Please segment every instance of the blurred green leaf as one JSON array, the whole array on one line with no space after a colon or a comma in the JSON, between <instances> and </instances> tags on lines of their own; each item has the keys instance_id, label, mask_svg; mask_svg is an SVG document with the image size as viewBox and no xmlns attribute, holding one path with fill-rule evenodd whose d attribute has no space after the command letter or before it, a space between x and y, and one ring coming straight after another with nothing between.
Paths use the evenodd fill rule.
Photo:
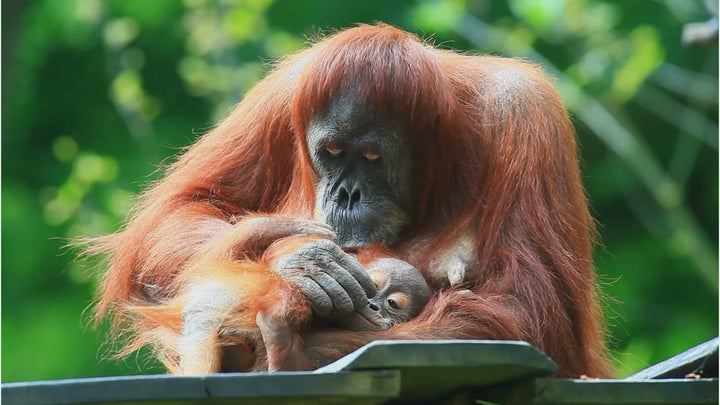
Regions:
<instances>
[{"instance_id":1,"label":"blurred green leaf","mask_svg":"<svg viewBox=\"0 0 720 405\"><path fill-rule=\"evenodd\" d=\"M68 162L72 160L76 155L78 150L78 146L74 139L68 136L61 136L56 139L53 144L53 152L58 161L63 162Z\"/></svg>"},{"instance_id":2,"label":"blurred green leaf","mask_svg":"<svg viewBox=\"0 0 720 405\"><path fill-rule=\"evenodd\" d=\"M510 0L509 6L514 15L530 24L535 29L541 31L545 31L555 26L559 20L563 18L563 11L566 6L564 0Z\"/></svg>"},{"instance_id":3,"label":"blurred green leaf","mask_svg":"<svg viewBox=\"0 0 720 405\"><path fill-rule=\"evenodd\" d=\"M262 10L255 10L248 8L237 7L225 15L222 24L223 29L232 40L239 42L250 40L257 40L264 36L266 32L264 21L261 17Z\"/></svg>"},{"instance_id":4,"label":"blurred green leaf","mask_svg":"<svg viewBox=\"0 0 720 405\"><path fill-rule=\"evenodd\" d=\"M646 26L642 26L634 29L631 33L630 36L632 50L628 59L617 71L612 85L612 90L617 98L622 101L626 101L633 97L642 83L660 66L664 59L664 52L659 42L659 36L653 27Z\"/></svg>"},{"instance_id":5,"label":"blurred green leaf","mask_svg":"<svg viewBox=\"0 0 720 405\"><path fill-rule=\"evenodd\" d=\"M104 30L104 39L108 46L114 48L121 48L126 46L138 35L139 27L136 21L131 18L120 18L106 23Z\"/></svg>"},{"instance_id":6,"label":"blurred green leaf","mask_svg":"<svg viewBox=\"0 0 720 405\"><path fill-rule=\"evenodd\" d=\"M413 18L417 23L427 29L429 33L437 33L446 34L452 31L452 28L457 25L463 14L465 7L465 1L461 0L442 0L440 1L429 1L421 2L412 12Z\"/></svg>"}]
</instances>

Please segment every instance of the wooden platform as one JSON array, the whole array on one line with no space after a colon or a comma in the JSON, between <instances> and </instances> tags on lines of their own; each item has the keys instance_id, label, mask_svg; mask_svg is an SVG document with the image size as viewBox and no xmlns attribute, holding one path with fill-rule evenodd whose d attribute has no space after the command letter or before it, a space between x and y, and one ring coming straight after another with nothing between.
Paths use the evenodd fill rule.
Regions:
<instances>
[{"instance_id":1,"label":"wooden platform","mask_svg":"<svg viewBox=\"0 0 720 405\"><path fill-rule=\"evenodd\" d=\"M435 403L506 404L718 404L718 378L673 378L655 379L657 373L648 373L649 377L620 380L582 380L549 378L557 369L556 364L542 352L527 343L511 341L376 341L338 361L314 372L220 374L192 377L156 375L58 380L2 384L2 403L6 405L111 404L335 404ZM671 370L706 364L708 359L715 355L714 373L717 377L717 338L680 360L664 364L661 375L676 377Z\"/></svg>"}]
</instances>

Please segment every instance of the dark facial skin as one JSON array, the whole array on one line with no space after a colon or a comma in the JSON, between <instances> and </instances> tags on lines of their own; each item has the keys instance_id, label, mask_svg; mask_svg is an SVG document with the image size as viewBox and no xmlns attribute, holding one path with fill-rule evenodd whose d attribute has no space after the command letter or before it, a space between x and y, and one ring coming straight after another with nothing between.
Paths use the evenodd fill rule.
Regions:
<instances>
[{"instance_id":1,"label":"dark facial skin","mask_svg":"<svg viewBox=\"0 0 720 405\"><path fill-rule=\"evenodd\" d=\"M345 249L367 246L374 243L391 245L409 220L406 208L409 204L411 195L410 184L411 162L399 130L389 123L383 122L371 107L358 101L357 92L351 91L331 102L326 111L311 122L308 130L307 141L311 160L317 174L316 201L316 218L333 227L337 234L338 244Z\"/></svg>"},{"instance_id":2,"label":"dark facial skin","mask_svg":"<svg viewBox=\"0 0 720 405\"><path fill-rule=\"evenodd\" d=\"M397 259L385 258L371 263L368 269L368 273L377 286L378 291L376 295L370 299L368 305L371 311L365 311L362 315L356 312L339 320L340 324L344 327L351 330L382 330L387 329L396 324L407 322L421 312L431 295L431 291L421 273L413 266L406 262Z\"/></svg>"}]
</instances>

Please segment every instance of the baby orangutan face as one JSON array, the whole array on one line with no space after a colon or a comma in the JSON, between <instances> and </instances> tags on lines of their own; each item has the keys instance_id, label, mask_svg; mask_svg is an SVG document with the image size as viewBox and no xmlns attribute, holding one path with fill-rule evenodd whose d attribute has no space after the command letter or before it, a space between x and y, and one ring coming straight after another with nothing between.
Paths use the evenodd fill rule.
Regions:
<instances>
[{"instance_id":1,"label":"baby orangutan face","mask_svg":"<svg viewBox=\"0 0 720 405\"><path fill-rule=\"evenodd\" d=\"M375 296L369 299L369 306L375 316L371 318L366 317L357 312L353 313L339 321L344 328L357 331L378 330L387 329L396 324L409 321L420 313L431 296L431 291L418 269L406 262L392 258L381 258L369 264L367 271L377 287L378 292Z\"/></svg>"}]
</instances>

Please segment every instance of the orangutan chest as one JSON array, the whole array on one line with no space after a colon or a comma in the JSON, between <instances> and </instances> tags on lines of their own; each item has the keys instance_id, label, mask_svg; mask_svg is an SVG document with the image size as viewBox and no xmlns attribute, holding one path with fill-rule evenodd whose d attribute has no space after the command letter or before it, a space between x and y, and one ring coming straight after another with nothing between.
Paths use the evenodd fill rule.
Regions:
<instances>
[{"instance_id":1,"label":"orangutan chest","mask_svg":"<svg viewBox=\"0 0 720 405\"><path fill-rule=\"evenodd\" d=\"M430 259L427 266L422 270L428 284L436 288L442 288L470 281L474 278L478 270L478 266L476 254L476 239L473 234L469 232L465 232L453 240L444 248L433 250L442 252ZM418 243L411 251L408 261L413 262L413 259L419 262L420 255L428 250L426 243Z\"/></svg>"}]
</instances>

